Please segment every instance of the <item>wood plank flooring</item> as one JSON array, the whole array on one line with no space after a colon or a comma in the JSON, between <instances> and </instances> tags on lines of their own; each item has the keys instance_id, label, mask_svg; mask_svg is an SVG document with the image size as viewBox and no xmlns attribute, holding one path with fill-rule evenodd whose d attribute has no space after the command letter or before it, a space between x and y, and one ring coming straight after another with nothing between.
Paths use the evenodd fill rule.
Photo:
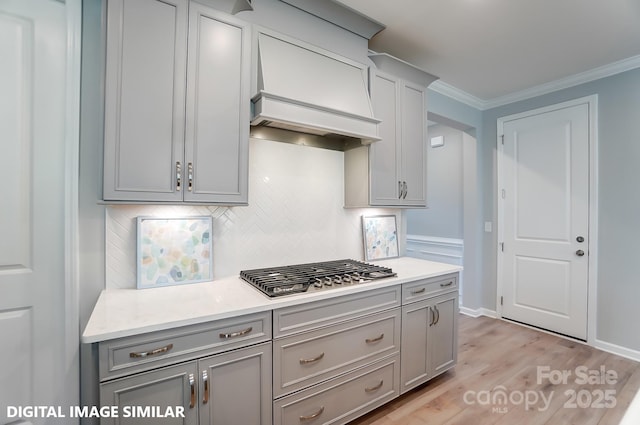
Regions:
<instances>
[{"instance_id":1,"label":"wood plank flooring","mask_svg":"<svg viewBox=\"0 0 640 425\"><path fill-rule=\"evenodd\" d=\"M542 425L614 425L619 423L633 397L640 387L640 363L595 349L586 345L505 321L483 317L474 319L460 314L458 363L454 369L365 416L353 421L349 425Z\"/></svg>"}]
</instances>

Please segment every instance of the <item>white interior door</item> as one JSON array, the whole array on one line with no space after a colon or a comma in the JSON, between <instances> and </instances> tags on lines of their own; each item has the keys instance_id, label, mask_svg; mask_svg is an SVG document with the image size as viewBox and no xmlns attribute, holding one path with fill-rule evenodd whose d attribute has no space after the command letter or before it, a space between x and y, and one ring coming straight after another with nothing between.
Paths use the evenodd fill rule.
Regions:
<instances>
[{"instance_id":1,"label":"white interior door","mask_svg":"<svg viewBox=\"0 0 640 425\"><path fill-rule=\"evenodd\" d=\"M501 228L502 232L500 283L502 294L502 317L521 322L570 336L587 340L589 210L589 103L580 104L536 111L501 120L504 135L502 144L500 194L502 206Z\"/></svg>"},{"instance_id":2,"label":"white interior door","mask_svg":"<svg viewBox=\"0 0 640 425\"><path fill-rule=\"evenodd\" d=\"M0 5L0 181L0 337L0 424L18 420L6 406L66 405L77 396L77 371L69 362L68 344L74 337L66 333L68 316L65 311L70 295L65 290L65 194L66 130L72 132L74 128L67 128L67 48L67 3L50 0L1 0ZM43 418L30 419L34 424L47 423Z\"/></svg>"}]
</instances>

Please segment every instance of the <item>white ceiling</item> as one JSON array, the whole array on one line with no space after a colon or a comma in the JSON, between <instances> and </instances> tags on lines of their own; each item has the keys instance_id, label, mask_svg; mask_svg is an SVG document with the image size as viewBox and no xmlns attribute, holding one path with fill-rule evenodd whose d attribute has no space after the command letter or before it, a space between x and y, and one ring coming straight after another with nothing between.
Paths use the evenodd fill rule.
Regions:
<instances>
[{"instance_id":1,"label":"white ceiling","mask_svg":"<svg viewBox=\"0 0 640 425\"><path fill-rule=\"evenodd\" d=\"M370 49L391 54L440 77L441 81L483 101L488 101L526 90L624 60L633 67L640 66L640 0L358 0L335 0L385 25L385 29L372 38L369 44Z\"/></svg>"}]
</instances>

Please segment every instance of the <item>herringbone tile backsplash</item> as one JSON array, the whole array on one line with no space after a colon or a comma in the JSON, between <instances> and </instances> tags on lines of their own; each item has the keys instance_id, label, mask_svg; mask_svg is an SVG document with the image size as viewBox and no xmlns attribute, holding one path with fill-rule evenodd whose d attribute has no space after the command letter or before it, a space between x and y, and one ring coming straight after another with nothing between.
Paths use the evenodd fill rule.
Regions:
<instances>
[{"instance_id":1,"label":"herringbone tile backsplash","mask_svg":"<svg viewBox=\"0 0 640 425\"><path fill-rule=\"evenodd\" d=\"M106 288L136 288L136 216L178 217L210 214L213 218L213 257L214 279L236 275L243 269L346 258L363 259L361 215L396 214L399 234L402 242L404 231L400 211L393 209L344 209L344 170L343 153L335 151L262 140L251 139L250 145L249 205L244 207L186 206L113 206L106 209Z\"/></svg>"}]
</instances>

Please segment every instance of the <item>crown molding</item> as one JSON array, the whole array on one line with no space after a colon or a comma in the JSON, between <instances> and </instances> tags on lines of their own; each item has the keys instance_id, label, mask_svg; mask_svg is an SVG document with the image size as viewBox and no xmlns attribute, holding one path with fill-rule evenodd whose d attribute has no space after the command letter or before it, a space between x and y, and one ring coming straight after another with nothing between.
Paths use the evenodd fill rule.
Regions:
<instances>
[{"instance_id":1,"label":"crown molding","mask_svg":"<svg viewBox=\"0 0 640 425\"><path fill-rule=\"evenodd\" d=\"M484 110L487 101L483 100L440 80L438 80L429 85L429 89L443 95L480 110Z\"/></svg>"},{"instance_id":2,"label":"crown molding","mask_svg":"<svg viewBox=\"0 0 640 425\"><path fill-rule=\"evenodd\" d=\"M431 84L429 88L437 92L467 105L483 111L516 102L568 88L600 79L638 68L640 68L640 55L638 55L567 77L495 98L487 100L476 97L439 80Z\"/></svg>"}]
</instances>

